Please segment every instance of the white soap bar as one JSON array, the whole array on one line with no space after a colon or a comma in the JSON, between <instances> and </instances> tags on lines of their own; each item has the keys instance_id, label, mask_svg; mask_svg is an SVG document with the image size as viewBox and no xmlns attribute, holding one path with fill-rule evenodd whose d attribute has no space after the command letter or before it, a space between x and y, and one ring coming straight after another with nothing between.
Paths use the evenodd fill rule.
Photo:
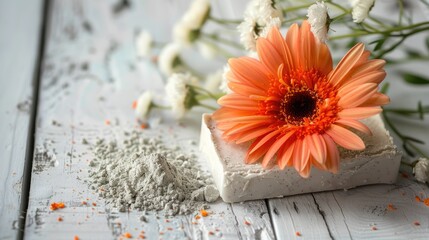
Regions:
<instances>
[{"instance_id":1,"label":"white soap bar","mask_svg":"<svg viewBox=\"0 0 429 240\"><path fill-rule=\"evenodd\" d=\"M401 154L396 148L379 115L362 121L372 130L373 136L361 135L367 147L364 151L350 151L340 148L341 159L339 172L335 174L320 170L313 167L309 179L304 179L292 168L279 169L276 165L273 169L265 169L259 164L244 164L244 160L249 144L238 144L225 142L221 136L221 132L216 127L209 114L204 114L203 117L200 141L200 149L208 162L216 185L224 202L240 202L248 200L271 198L312 192L316 192L339 189L347 189L362 185L382 183L394 183L397 177L401 158Z\"/></svg>"}]
</instances>

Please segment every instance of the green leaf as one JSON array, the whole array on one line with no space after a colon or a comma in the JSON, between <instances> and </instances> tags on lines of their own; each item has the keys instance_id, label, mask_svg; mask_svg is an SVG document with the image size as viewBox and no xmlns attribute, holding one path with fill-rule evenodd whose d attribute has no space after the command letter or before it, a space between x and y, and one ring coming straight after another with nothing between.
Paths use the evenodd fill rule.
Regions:
<instances>
[{"instance_id":1,"label":"green leaf","mask_svg":"<svg viewBox=\"0 0 429 240\"><path fill-rule=\"evenodd\" d=\"M422 56L420 52L415 50L409 49L408 50L407 48L406 53L410 58L421 58Z\"/></svg>"},{"instance_id":2,"label":"green leaf","mask_svg":"<svg viewBox=\"0 0 429 240\"><path fill-rule=\"evenodd\" d=\"M381 50L381 48L387 39L388 38L384 38L383 36L383 38L376 40L370 43L371 44L377 43L376 44L373 51L378 51L380 48Z\"/></svg>"},{"instance_id":3,"label":"green leaf","mask_svg":"<svg viewBox=\"0 0 429 240\"><path fill-rule=\"evenodd\" d=\"M405 141L403 144L404 145L402 145L405 151L409 156L414 157L415 157L415 153L414 155L413 151L411 151Z\"/></svg>"},{"instance_id":4,"label":"green leaf","mask_svg":"<svg viewBox=\"0 0 429 240\"><path fill-rule=\"evenodd\" d=\"M413 137L407 136L403 136L403 140L409 141L421 144L425 144L425 142L419 139Z\"/></svg>"},{"instance_id":5,"label":"green leaf","mask_svg":"<svg viewBox=\"0 0 429 240\"><path fill-rule=\"evenodd\" d=\"M425 41L427 49L429 49L429 36L428 36Z\"/></svg>"},{"instance_id":6,"label":"green leaf","mask_svg":"<svg viewBox=\"0 0 429 240\"><path fill-rule=\"evenodd\" d=\"M387 81L386 84L385 82L381 88L380 92L384 94L386 94L388 91L390 85Z\"/></svg>"},{"instance_id":7,"label":"green leaf","mask_svg":"<svg viewBox=\"0 0 429 240\"><path fill-rule=\"evenodd\" d=\"M401 74L405 82L412 84L418 85L429 84L429 79L423 76L407 72L406 72L401 73Z\"/></svg>"},{"instance_id":8,"label":"green leaf","mask_svg":"<svg viewBox=\"0 0 429 240\"><path fill-rule=\"evenodd\" d=\"M420 119L423 120L424 118L424 111L421 101L418 101L418 110Z\"/></svg>"}]
</instances>

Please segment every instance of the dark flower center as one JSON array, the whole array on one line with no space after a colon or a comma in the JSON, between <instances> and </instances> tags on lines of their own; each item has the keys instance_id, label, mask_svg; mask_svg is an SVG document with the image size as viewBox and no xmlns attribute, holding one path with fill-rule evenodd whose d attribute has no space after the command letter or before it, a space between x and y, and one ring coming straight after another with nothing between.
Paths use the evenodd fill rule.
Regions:
<instances>
[{"instance_id":1,"label":"dark flower center","mask_svg":"<svg viewBox=\"0 0 429 240\"><path fill-rule=\"evenodd\" d=\"M304 118L312 118L316 112L317 102L317 97L316 93L307 89L300 89L298 90L294 90L286 94L281 104L282 113L284 117L286 122L296 125L301 125Z\"/></svg>"}]
</instances>

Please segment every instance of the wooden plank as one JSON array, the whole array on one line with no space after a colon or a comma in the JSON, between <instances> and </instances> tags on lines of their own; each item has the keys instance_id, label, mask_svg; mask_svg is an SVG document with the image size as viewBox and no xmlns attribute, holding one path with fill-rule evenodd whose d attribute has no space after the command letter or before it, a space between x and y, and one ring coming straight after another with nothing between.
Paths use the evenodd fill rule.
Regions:
<instances>
[{"instance_id":1,"label":"wooden plank","mask_svg":"<svg viewBox=\"0 0 429 240\"><path fill-rule=\"evenodd\" d=\"M40 33L41 29L43 0L30 1L19 0L15 1L0 1L0 87L1 91L0 98L0 146L0 222L0 239L13 239L17 237L20 213L21 195L25 158L30 122L30 114L32 107L33 78L36 71Z\"/></svg>"},{"instance_id":2,"label":"wooden plank","mask_svg":"<svg viewBox=\"0 0 429 240\"><path fill-rule=\"evenodd\" d=\"M160 41L168 38L172 24L187 7L188 1L160 1L155 5L140 1L130 1L130 5L118 5L119 1L95 1L75 0L73 1L52 1L42 77L36 136L36 153L34 158L32 180L25 235L29 239L70 239L76 235L83 239L109 239L118 237L125 232L129 232L136 238L141 230L145 230L147 239L215 239L221 237L225 239L257 239L260 235L268 239L275 239L273 233L265 201L257 201L241 204L226 204L220 201L210 205L210 216L196 220L193 215L169 218L151 213L146 216L147 222L140 220L141 212L134 211L120 213L108 208L101 197L84 182L88 177L88 160L92 158L93 154L86 144L82 144L83 138L92 143L98 138L120 141L124 130L139 130L131 105L132 101L137 98L141 91L149 89L154 90L159 98L163 98L163 78L149 60L138 60L134 47L134 34L138 29L149 28L155 32L155 37ZM192 144L191 141L198 141L200 124L200 112L192 113L180 122L176 122L169 113L154 113L163 120L151 129L144 130L145 134L161 135L165 141L181 147L185 152L198 154L197 144ZM49 211L49 204L55 201L65 201L66 208L56 211ZM82 205L83 200L93 203L97 206ZM105 125L105 120L111 120L111 125ZM64 221L57 221L60 216Z\"/></svg>"},{"instance_id":3,"label":"wooden plank","mask_svg":"<svg viewBox=\"0 0 429 240\"><path fill-rule=\"evenodd\" d=\"M429 198L429 189L426 185L417 183L407 178L399 177L397 185L379 185L363 187L348 191L338 191L316 194L315 198L320 208L325 214L325 218L332 235L337 239L397 239L406 237L410 239L423 239L429 237L429 207L422 202L416 201L416 196L422 199Z\"/></svg>"}]
</instances>

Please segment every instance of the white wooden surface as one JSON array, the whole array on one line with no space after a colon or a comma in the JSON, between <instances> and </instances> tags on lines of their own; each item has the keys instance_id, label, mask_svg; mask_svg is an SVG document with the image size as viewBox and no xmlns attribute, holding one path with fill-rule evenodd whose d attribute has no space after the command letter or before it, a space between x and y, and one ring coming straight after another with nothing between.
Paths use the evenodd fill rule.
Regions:
<instances>
[{"instance_id":1,"label":"white wooden surface","mask_svg":"<svg viewBox=\"0 0 429 240\"><path fill-rule=\"evenodd\" d=\"M25 239L72 239L75 235L83 239L113 239L128 231L136 238L142 229L147 239L353 239L427 239L429 235L429 207L415 201L415 197L429 198L428 186L400 177L396 185L367 186L351 190L301 195L264 201L254 201L241 204L225 204L220 201L210 206L210 216L196 221L192 216L183 216L167 219L149 212L148 222L139 221L141 213L134 211L123 213L112 212L86 183L88 162L92 155L87 145L82 144L83 137L91 142L100 136L109 139L121 140L123 130L139 129L134 119L131 103L142 90L153 89L162 99L163 87L162 78L151 61L137 58L134 46L134 35L140 29L148 29L155 33L155 38L161 42L169 39L171 26L186 8L189 1L159 1L155 4L139 0L131 1L130 7L118 5L119 1L52 0L50 4L46 50L44 54L37 122L36 139L29 207L26 222ZM3 97L8 97L22 103L31 92L29 87L21 86L2 93L0 105L2 113L0 130L3 135L11 138L0 139L0 147L10 148L0 154L9 154L11 169L17 169L16 177L13 170L4 170L2 160L0 172L0 191L4 200L0 199L0 239L13 239L16 233L12 226L18 215L19 191L7 191L13 186L18 186L25 148L25 141L16 139L27 138L24 126L28 126L28 115L17 111L15 106L4 105ZM180 145L184 150L198 154L197 146L189 142L198 139L200 112L196 111L177 124L169 114L157 112L155 117L163 120L151 130L144 130L148 134L163 135L166 142ZM4 74L21 74L15 78L32 75L23 70L34 65L34 56L18 62L28 64L19 71L3 67L12 62L9 57L20 50L36 55L37 44L33 41L26 48L12 49L12 40L1 37L0 76L1 86L12 87L5 82ZM428 100L425 90L403 86L392 78L395 104L405 106L418 98ZM236 18L242 12L243 2L226 3L214 0L215 13ZM0 30L11 28L3 22L3 16L14 17L14 13L28 8L13 9L12 5L4 7L2 1L0 16ZM55 201L65 201L66 208L56 211L49 211L49 204ZM27 17L33 16L31 24L40 24L40 12L28 10ZM37 34L38 27L15 34ZM41 9L41 2L31 1L33 8ZM98 205L82 206L84 200ZM414 131L428 140L428 135ZM397 209L388 210L389 203ZM105 120L111 120L111 125L105 125ZM10 134L14 128L19 135ZM200 69L207 70L203 63ZM15 89L24 89L22 93ZM3 117L3 108L7 114Z\"/></svg>"},{"instance_id":2,"label":"white wooden surface","mask_svg":"<svg viewBox=\"0 0 429 240\"><path fill-rule=\"evenodd\" d=\"M147 224L139 220L141 213L133 211L129 213L114 213L104 205L104 201L83 182L87 177L88 161L92 155L87 146L82 144L82 138L94 143L97 136L112 140L121 140L120 134L125 130L140 129L135 121L131 104L142 90L151 89L159 93L163 91L162 78L149 60L138 60L134 47L134 33L146 23L161 29L162 24L169 24L180 16L178 10L187 8L187 1L164 1L154 6L142 1L132 1L130 7L121 8L119 12L113 10L119 1L77 1L52 1L50 14L38 110L36 137L36 152L34 160L29 206L25 234L25 239L71 239L76 235L83 239L110 239L118 237L125 232L129 232L135 237L144 229L147 239L166 238L216 239L220 237L224 239L275 239L265 201L257 201L240 204L226 204L220 201L210 206L210 216L195 220L193 215L176 217L167 220L161 215L156 217L154 213L149 213ZM175 142L182 145L185 152L197 152L197 145L190 144L190 140L198 140L200 124L199 112L178 123L168 114L160 114L163 119L161 124L153 129L144 131L166 136L165 141ZM64 201L67 208L53 212L49 210L49 204L55 201ZM165 16L155 16L150 7L155 7L165 6ZM81 205L82 200L98 203L96 207ZM110 120L112 125L106 125L104 120ZM160 34L169 29L163 27ZM56 221L61 215L63 222Z\"/></svg>"},{"instance_id":3,"label":"white wooden surface","mask_svg":"<svg viewBox=\"0 0 429 240\"><path fill-rule=\"evenodd\" d=\"M36 67L42 11L42 1L37 0L33 1L19 0L15 1L0 1L0 87L1 91L0 98L0 209L0 239L14 239L18 232L18 222L20 214L21 191L29 126L33 87L32 83ZM21 17L16 17L18 12Z\"/></svg>"}]
</instances>

